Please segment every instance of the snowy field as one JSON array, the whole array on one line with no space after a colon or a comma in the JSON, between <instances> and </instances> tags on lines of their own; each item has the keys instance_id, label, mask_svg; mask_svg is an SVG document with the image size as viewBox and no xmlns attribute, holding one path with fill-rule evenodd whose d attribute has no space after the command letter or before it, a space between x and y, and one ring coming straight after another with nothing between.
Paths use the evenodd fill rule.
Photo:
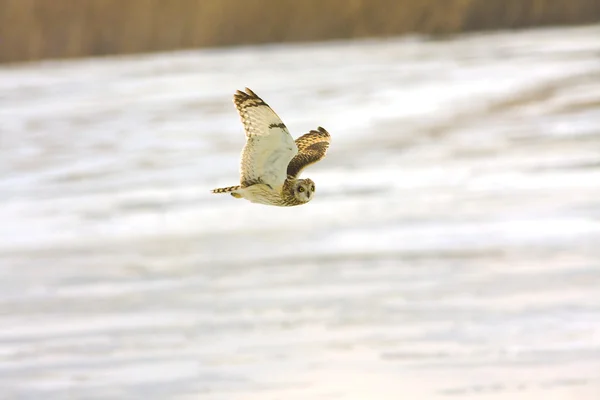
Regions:
<instances>
[{"instance_id":1,"label":"snowy field","mask_svg":"<svg viewBox=\"0 0 600 400\"><path fill-rule=\"evenodd\" d=\"M165 54L0 67L0 399L174 399L178 400L435 399L600 399L600 27L465 36L443 41L400 39L177 52ZM295 137L321 125L333 134L329 156L303 173L317 182L316 198L308 205L292 208L267 207L209 193L210 188L238 183L238 157L245 138L230 96L248 85L278 111Z\"/></svg>"}]
</instances>

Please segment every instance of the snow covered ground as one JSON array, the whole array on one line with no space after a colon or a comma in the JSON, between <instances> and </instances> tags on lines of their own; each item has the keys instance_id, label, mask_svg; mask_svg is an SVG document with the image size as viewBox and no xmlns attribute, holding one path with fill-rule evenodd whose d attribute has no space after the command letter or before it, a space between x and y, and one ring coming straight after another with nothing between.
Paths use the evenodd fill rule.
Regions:
<instances>
[{"instance_id":1,"label":"snow covered ground","mask_svg":"<svg viewBox=\"0 0 600 400\"><path fill-rule=\"evenodd\" d=\"M387 399L600 399L600 26L466 36L439 42L415 38L193 51L153 55L0 67L0 399ZM208 193L214 187L237 184L238 157L245 138L230 96L247 85L274 107L296 137L322 124L333 136L329 157L304 172L317 183L317 196L309 205L286 209L262 206Z\"/></svg>"}]
</instances>

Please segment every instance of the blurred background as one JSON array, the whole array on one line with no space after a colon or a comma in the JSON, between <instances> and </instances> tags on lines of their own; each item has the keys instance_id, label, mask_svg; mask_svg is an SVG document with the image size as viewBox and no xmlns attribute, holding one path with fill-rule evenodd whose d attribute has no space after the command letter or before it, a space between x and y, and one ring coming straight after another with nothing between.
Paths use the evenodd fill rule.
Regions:
<instances>
[{"instance_id":1,"label":"blurred background","mask_svg":"<svg viewBox=\"0 0 600 400\"><path fill-rule=\"evenodd\" d=\"M100 55L123 54L191 48L279 42L298 42L369 37L384 37L415 32L439 36L460 33L466 31L593 23L600 21L600 3L596 0L409 0L279 0L223 0L219 1L195 0L84 0L0 0L0 62Z\"/></svg>"},{"instance_id":2,"label":"blurred background","mask_svg":"<svg viewBox=\"0 0 600 400\"><path fill-rule=\"evenodd\" d=\"M5 399L489 399L600 399L600 4L597 0L249 1L137 0L0 0L0 398ZM321 125L329 130L333 141L327 158L303 172L316 182L317 194L311 204L290 208L268 207L209 193L211 188L236 184L244 133L231 100L235 90L248 86L276 109L295 137Z\"/></svg>"}]
</instances>

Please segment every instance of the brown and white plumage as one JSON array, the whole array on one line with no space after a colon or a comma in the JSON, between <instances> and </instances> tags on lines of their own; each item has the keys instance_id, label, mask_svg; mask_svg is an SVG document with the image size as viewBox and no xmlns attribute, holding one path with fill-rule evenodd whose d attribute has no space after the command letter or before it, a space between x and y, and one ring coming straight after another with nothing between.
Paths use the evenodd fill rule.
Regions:
<instances>
[{"instance_id":1,"label":"brown and white plumage","mask_svg":"<svg viewBox=\"0 0 600 400\"><path fill-rule=\"evenodd\" d=\"M330 141L330 134L322 127L311 131L294 141L287 128L276 113L258 96L251 90L246 87L245 92L236 91L233 100L243 123L246 135L246 143L241 154L240 171L240 185L224 188L214 189L212 193L228 193L237 198L244 198L252 202L280 206L291 206L303 204L311 200L315 190L314 182L309 179L297 179L301 172L307 166L313 164L325 157Z\"/></svg>"},{"instance_id":2,"label":"brown and white plumage","mask_svg":"<svg viewBox=\"0 0 600 400\"><path fill-rule=\"evenodd\" d=\"M323 128L319 126L317 130L312 130L294 141L298 149L298 152L290 162L287 167L287 175L295 178L299 176L301 172L304 168L321 160L325 155L330 143L330 134Z\"/></svg>"}]
</instances>

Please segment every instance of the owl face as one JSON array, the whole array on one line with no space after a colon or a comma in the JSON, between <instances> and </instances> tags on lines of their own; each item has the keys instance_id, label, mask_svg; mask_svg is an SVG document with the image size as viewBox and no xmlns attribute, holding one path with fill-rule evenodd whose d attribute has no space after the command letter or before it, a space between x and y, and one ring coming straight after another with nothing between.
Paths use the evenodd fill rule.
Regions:
<instances>
[{"instance_id":1,"label":"owl face","mask_svg":"<svg viewBox=\"0 0 600 400\"><path fill-rule=\"evenodd\" d=\"M294 194L295 198L303 203L307 203L313 198L315 191L315 186L314 182L310 179L300 179L295 182L293 190L294 190Z\"/></svg>"}]
</instances>

